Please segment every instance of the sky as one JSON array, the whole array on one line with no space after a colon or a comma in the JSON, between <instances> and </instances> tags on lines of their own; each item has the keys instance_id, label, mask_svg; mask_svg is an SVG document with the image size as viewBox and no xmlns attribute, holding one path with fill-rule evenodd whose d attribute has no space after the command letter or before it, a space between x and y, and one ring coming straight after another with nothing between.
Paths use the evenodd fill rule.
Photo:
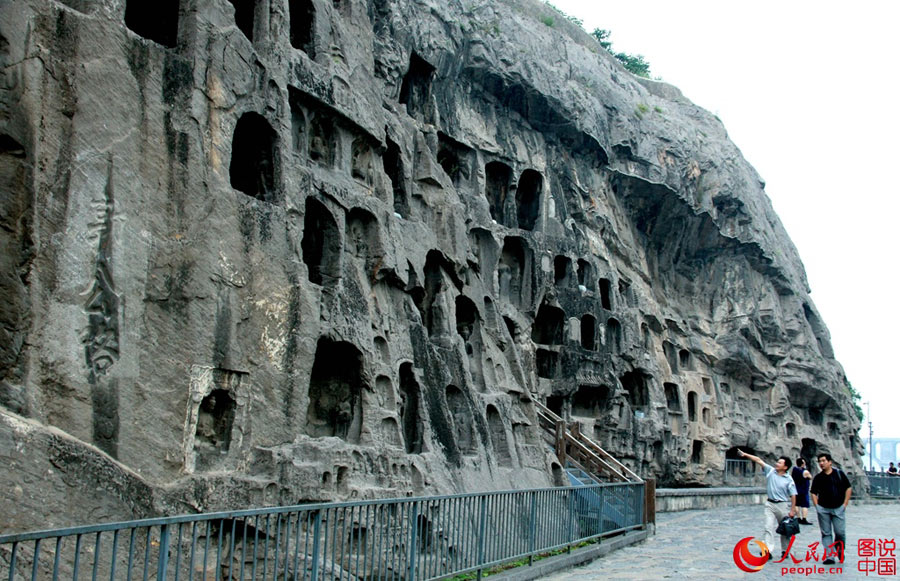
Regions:
<instances>
[{"instance_id":1,"label":"sky","mask_svg":"<svg viewBox=\"0 0 900 581\"><path fill-rule=\"evenodd\" d=\"M693 102L719 116L732 140L766 183L766 191L805 264L813 301L830 331L836 357L870 409L874 437L900 437L900 380L893 364L900 355L894 333L900 331L900 310L896 306L900 188L892 170L900 161L900 103L897 74L900 70L900 3L894 0L842 2L779 1L735 2L697 0L617 1L551 0L562 12L583 19L585 30L610 29L613 50L643 55L651 65L651 75L678 87ZM867 440L869 427L864 423L860 435Z\"/></svg>"}]
</instances>

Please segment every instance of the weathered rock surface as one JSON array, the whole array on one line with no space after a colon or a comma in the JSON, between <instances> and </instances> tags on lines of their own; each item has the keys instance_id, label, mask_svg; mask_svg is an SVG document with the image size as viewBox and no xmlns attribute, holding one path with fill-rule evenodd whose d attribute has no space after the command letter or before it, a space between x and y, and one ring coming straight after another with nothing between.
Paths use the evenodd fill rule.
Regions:
<instances>
[{"instance_id":1,"label":"weathered rock surface","mask_svg":"<svg viewBox=\"0 0 900 581\"><path fill-rule=\"evenodd\" d=\"M811 300L800 259L766 197L763 184L714 116L690 103L674 87L630 76L584 33L560 18L550 28L540 18L553 9L533 1L293 0L28 0L0 2L0 378L2 481L9 529L249 505L550 485L554 482L554 456L541 442L531 401L544 400L636 470L667 485L721 483L724 463L738 445L771 455L829 450L850 472L859 470L858 424L826 329Z\"/></svg>"}]
</instances>

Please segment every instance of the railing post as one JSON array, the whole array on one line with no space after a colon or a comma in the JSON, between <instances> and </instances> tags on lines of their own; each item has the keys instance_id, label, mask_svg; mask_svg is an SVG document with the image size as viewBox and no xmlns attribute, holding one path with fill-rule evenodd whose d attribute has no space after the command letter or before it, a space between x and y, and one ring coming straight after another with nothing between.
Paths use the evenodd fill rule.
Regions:
<instances>
[{"instance_id":1,"label":"railing post","mask_svg":"<svg viewBox=\"0 0 900 581\"><path fill-rule=\"evenodd\" d=\"M574 539L574 529L576 508L575 503L576 494L574 489L568 489L569 499L569 528L567 538L567 545L566 549L567 553L571 552L571 545Z\"/></svg>"},{"instance_id":2,"label":"railing post","mask_svg":"<svg viewBox=\"0 0 900 581\"><path fill-rule=\"evenodd\" d=\"M556 422L555 440L556 454L559 460L565 468L566 458L566 451L565 434L566 430L564 421L560 420Z\"/></svg>"},{"instance_id":3,"label":"railing post","mask_svg":"<svg viewBox=\"0 0 900 581\"><path fill-rule=\"evenodd\" d=\"M655 515L656 511L655 507L656 479L644 479L644 500L643 504L644 508L643 521L644 528L650 523L655 524Z\"/></svg>"},{"instance_id":4,"label":"railing post","mask_svg":"<svg viewBox=\"0 0 900 581\"><path fill-rule=\"evenodd\" d=\"M410 519L410 529L409 562L408 569L409 573L408 580L415 580L416 570L417 538L418 528L418 502L414 502L412 508Z\"/></svg>"},{"instance_id":5,"label":"railing post","mask_svg":"<svg viewBox=\"0 0 900 581\"><path fill-rule=\"evenodd\" d=\"M158 563L157 581L164 581L166 578L166 572L168 564L168 554L169 536L168 525L166 524L162 524L160 530L159 552Z\"/></svg>"},{"instance_id":6,"label":"railing post","mask_svg":"<svg viewBox=\"0 0 900 581\"><path fill-rule=\"evenodd\" d=\"M311 579L314 581L318 579L319 555L319 539L322 520L322 509L316 510L313 532L313 558L311 570Z\"/></svg>"},{"instance_id":7,"label":"railing post","mask_svg":"<svg viewBox=\"0 0 900 581\"><path fill-rule=\"evenodd\" d=\"M536 523L537 495L536 491L531 491L531 504L530 529L529 552L529 566L533 565L533 561L535 549L536 527Z\"/></svg>"},{"instance_id":8,"label":"railing post","mask_svg":"<svg viewBox=\"0 0 900 581\"><path fill-rule=\"evenodd\" d=\"M479 528L478 551L478 561L479 567L477 571L477 579L480 581L483 575L483 570L480 566L484 563L485 557L485 545L487 509L487 495L482 495L481 500L481 511Z\"/></svg>"}]
</instances>

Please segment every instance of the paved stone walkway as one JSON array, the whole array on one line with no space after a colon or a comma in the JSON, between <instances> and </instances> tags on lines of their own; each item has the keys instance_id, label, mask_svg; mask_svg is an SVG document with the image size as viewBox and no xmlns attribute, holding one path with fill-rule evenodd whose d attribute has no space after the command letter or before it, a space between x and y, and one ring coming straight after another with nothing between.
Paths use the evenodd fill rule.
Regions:
<instances>
[{"instance_id":1,"label":"paved stone walkway","mask_svg":"<svg viewBox=\"0 0 900 581\"><path fill-rule=\"evenodd\" d=\"M819 562L816 566L825 568L825 574L781 574L783 566L808 567L814 565L805 561L807 545L821 540L818 525L803 526L790 552L803 562L797 566L789 559L782 564L769 563L758 573L746 573L737 568L733 559L733 550L738 540L750 536L762 540L764 532L764 510L762 506L741 506L727 509L699 510L658 514L657 519L657 534L644 542L619 550L592 563L543 578L558 581L582 581L604 579L640 580L675 579L747 579L752 581L794 579L832 580L837 579L886 579L900 581L900 574L884 576L859 572L858 566L862 558L858 556L858 538L900 539L900 503L884 504L851 504L847 512L848 547L842 573L831 573ZM818 523L811 509L810 522ZM900 546L895 554L900 565Z\"/></svg>"}]
</instances>

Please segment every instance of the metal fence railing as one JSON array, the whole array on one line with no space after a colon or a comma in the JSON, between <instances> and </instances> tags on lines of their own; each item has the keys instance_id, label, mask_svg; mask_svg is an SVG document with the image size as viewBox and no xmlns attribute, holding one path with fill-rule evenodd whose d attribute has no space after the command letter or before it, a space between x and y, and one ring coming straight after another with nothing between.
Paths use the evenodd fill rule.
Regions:
<instances>
[{"instance_id":1,"label":"metal fence railing","mask_svg":"<svg viewBox=\"0 0 900 581\"><path fill-rule=\"evenodd\" d=\"M893 476L883 473L866 471L870 486L870 494L882 496L895 496L900 497L900 476Z\"/></svg>"},{"instance_id":2,"label":"metal fence railing","mask_svg":"<svg viewBox=\"0 0 900 581\"><path fill-rule=\"evenodd\" d=\"M751 461L740 459L725 459L724 482L744 482L756 475L755 465Z\"/></svg>"},{"instance_id":3,"label":"metal fence railing","mask_svg":"<svg viewBox=\"0 0 900 581\"><path fill-rule=\"evenodd\" d=\"M227 579L380 580L384 579L421 580L478 571L512 560L527 558L583 541L643 527L644 482L400 499L305 505L160 518L0 536L0 579L158 579L190 580Z\"/></svg>"}]
</instances>

